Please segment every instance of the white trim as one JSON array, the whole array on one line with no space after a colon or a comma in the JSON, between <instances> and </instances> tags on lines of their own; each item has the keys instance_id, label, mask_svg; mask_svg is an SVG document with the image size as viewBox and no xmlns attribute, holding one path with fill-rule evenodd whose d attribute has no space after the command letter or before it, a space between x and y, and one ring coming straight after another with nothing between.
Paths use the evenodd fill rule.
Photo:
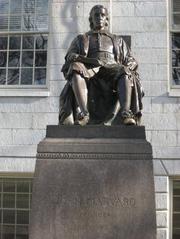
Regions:
<instances>
[{"instance_id":1,"label":"white trim","mask_svg":"<svg viewBox=\"0 0 180 239\"><path fill-rule=\"evenodd\" d=\"M14 175L21 174L19 175L30 174L34 174L35 169L36 159L35 157L28 157L24 156L20 157L13 157L9 156L11 157L0 157L0 176L1 178L2 174L6 176L10 173Z\"/></svg>"},{"instance_id":2,"label":"white trim","mask_svg":"<svg viewBox=\"0 0 180 239\"><path fill-rule=\"evenodd\" d=\"M7 89L0 89L0 97L46 97L50 96L50 91L47 89L25 89L21 88L21 89L19 88L9 89L5 88Z\"/></svg>"},{"instance_id":3,"label":"white trim","mask_svg":"<svg viewBox=\"0 0 180 239\"><path fill-rule=\"evenodd\" d=\"M49 47L50 49L49 39L50 33L49 35L50 17L50 4L51 0L48 0L48 11L47 15L48 21L48 28L44 30L43 29L39 30L27 31L22 30L22 21L23 13L22 15L23 7L21 10L21 30L15 31L10 30L9 27L10 21L8 20L8 30L6 31L0 31L0 35L8 37L7 56L7 64L5 68L3 69L6 69L6 80L7 82L7 77L8 71L11 67L8 66L8 62L9 46L9 36L14 35L20 35L21 37L21 44L20 53L21 51L20 57L21 55L20 61L21 63L22 54L23 50L22 48L23 40L22 36L27 35L32 35L36 36L37 35L46 34L48 38L47 46L46 50L42 49L43 52L44 50L47 54L47 59L46 66L40 67L36 67L35 64L35 55L33 59L34 59L33 66L30 68L33 68L33 79L32 85L21 85L21 76L19 76L19 84L17 85L0 85L0 97L22 97L48 97L50 94L49 87L50 89L49 74ZM46 69L46 84L44 85L35 85L34 82L34 72L36 68L42 68ZM36 52L35 41L34 39L34 43L33 54L37 53ZM8 15L8 19L10 18L10 2L9 4ZM23 65L21 65L16 69L21 69ZM37 13L35 10L35 14L37 17ZM13 67L13 69L15 68L17 67Z\"/></svg>"},{"instance_id":4,"label":"white trim","mask_svg":"<svg viewBox=\"0 0 180 239\"><path fill-rule=\"evenodd\" d=\"M169 218L168 216L169 221L168 226L169 224L169 239L172 239L173 233L173 178L169 178L169 216L168 214Z\"/></svg>"},{"instance_id":5,"label":"white trim","mask_svg":"<svg viewBox=\"0 0 180 239\"><path fill-rule=\"evenodd\" d=\"M173 87L172 80L172 39L171 34L174 33L180 33L180 29L177 29L173 27L173 23L172 16L173 18L172 11L172 1L174 0L167 0L167 53L168 59L167 64L168 70L167 68L168 76L168 93L170 97L180 97L180 85L174 85Z\"/></svg>"},{"instance_id":6,"label":"white trim","mask_svg":"<svg viewBox=\"0 0 180 239\"><path fill-rule=\"evenodd\" d=\"M168 93L170 97L180 97L180 88L169 88L169 89ZM169 68L170 68L170 67L169 66ZM169 85L170 85L170 84L169 83Z\"/></svg>"},{"instance_id":7,"label":"white trim","mask_svg":"<svg viewBox=\"0 0 180 239\"><path fill-rule=\"evenodd\" d=\"M171 83L170 85L172 73L171 75L172 70L171 72L172 67L170 67L171 63L171 56L170 51L171 53L170 37L170 33L171 19L170 15L171 9L171 0L167 0L167 64L168 80L168 93L170 93L171 87Z\"/></svg>"},{"instance_id":8,"label":"white trim","mask_svg":"<svg viewBox=\"0 0 180 239\"><path fill-rule=\"evenodd\" d=\"M17 226L21 225L22 226L26 226L24 227L28 228L30 219L31 203L32 193L32 189L33 177L29 177L29 175L28 174L26 178L21 177L15 178L17 177L12 178L12 177L9 178L7 174L7 177L0 177L1 181L1 208L3 209L1 212L1 218L3 218L5 211L5 210L9 210L12 212L14 212L15 218L14 223L13 221L5 222L2 219L1 226L2 230L4 226L13 226L13 237L14 235L16 239L16 234ZM18 205L17 203L17 199L19 195L26 195L28 200L28 204L26 206ZM19 212L24 212L28 213L26 214L28 221L26 224L22 217L21 219L23 221L22 224L17 223L18 213ZM8 194L8 195L12 195L14 198L14 205L7 205L9 204L4 205L4 200L5 200L4 196ZM4 186L8 183L10 179L14 184L15 190L13 190L9 192L4 190ZM28 191L24 190L21 190L19 193L17 189L17 184L22 182L26 182L28 187ZM2 238L2 231L1 229L0 235ZM27 232L25 235L29 236L28 235L28 229Z\"/></svg>"}]
</instances>

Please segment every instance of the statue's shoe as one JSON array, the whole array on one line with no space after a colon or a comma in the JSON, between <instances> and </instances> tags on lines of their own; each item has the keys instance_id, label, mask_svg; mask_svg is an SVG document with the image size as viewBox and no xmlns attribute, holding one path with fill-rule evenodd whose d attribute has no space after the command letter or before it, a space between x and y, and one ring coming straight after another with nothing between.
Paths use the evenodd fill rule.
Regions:
<instances>
[{"instance_id":1,"label":"statue's shoe","mask_svg":"<svg viewBox=\"0 0 180 239\"><path fill-rule=\"evenodd\" d=\"M78 124L82 126L85 126L89 121L89 114L87 113L83 114L85 113L80 112L78 116Z\"/></svg>"},{"instance_id":2,"label":"statue's shoe","mask_svg":"<svg viewBox=\"0 0 180 239\"><path fill-rule=\"evenodd\" d=\"M132 118L128 117L129 118L126 118L123 120L123 124L128 125L136 125L136 121Z\"/></svg>"}]
</instances>

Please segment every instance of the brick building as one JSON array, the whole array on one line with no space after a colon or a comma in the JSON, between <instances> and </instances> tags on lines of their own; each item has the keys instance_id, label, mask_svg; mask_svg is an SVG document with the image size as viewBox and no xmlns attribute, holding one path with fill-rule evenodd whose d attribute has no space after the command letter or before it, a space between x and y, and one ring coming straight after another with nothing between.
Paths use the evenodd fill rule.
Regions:
<instances>
[{"instance_id":1,"label":"brick building","mask_svg":"<svg viewBox=\"0 0 180 239\"><path fill-rule=\"evenodd\" d=\"M88 15L92 6L98 3L108 7L110 14L111 31L118 35L131 35L131 49L139 64L139 71L145 92L142 124L146 127L147 140L153 144L154 174L157 217L157 239L175 239L180 238L180 97L180 59L179 55L180 49L180 4L178 0L104 0L100 1L90 0L0 0L0 140L0 173L1 217L0 238L28 238L28 221L30 207L31 187L34 170L37 145L45 136L46 124L58 124L59 100L59 95L65 83L61 70L67 48L72 40L77 34L85 32L89 29Z\"/></svg>"}]
</instances>

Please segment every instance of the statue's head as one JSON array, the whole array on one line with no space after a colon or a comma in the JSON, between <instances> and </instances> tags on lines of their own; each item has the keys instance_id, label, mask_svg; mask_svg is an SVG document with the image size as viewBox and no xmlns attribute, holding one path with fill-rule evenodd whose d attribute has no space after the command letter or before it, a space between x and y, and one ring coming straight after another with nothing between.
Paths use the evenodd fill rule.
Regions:
<instances>
[{"instance_id":1,"label":"statue's head","mask_svg":"<svg viewBox=\"0 0 180 239\"><path fill-rule=\"evenodd\" d=\"M100 5L96 5L91 9L89 19L90 24L90 28L93 30L96 30L107 29L109 24L109 21L107 8L103 7L105 6Z\"/></svg>"}]
</instances>

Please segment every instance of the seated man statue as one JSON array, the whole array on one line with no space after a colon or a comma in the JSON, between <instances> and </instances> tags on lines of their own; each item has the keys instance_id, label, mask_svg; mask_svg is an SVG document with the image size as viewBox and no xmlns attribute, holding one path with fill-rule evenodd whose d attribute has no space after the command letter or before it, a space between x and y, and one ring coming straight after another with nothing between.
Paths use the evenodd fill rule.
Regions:
<instances>
[{"instance_id":1,"label":"seated man statue","mask_svg":"<svg viewBox=\"0 0 180 239\"><path fill-rule=\"evenodd\" d=\"M60 107L59 124L77 124L81 125L92 124L99 124L110 125L114 123L122 123L126 125L134 125L140 123L142 105L141 101L143 94L142 89L137 72L137 63L131 55L129 48L123 39L119 36L112 34L108 31L108 24L109 22L107 9L101 5L96 5L91 9L89 18L91 30L84 34L78 35L73 41L65 57L65 63L62 69L67 82L60 96Z\"/></svg>"}]
</instances>

